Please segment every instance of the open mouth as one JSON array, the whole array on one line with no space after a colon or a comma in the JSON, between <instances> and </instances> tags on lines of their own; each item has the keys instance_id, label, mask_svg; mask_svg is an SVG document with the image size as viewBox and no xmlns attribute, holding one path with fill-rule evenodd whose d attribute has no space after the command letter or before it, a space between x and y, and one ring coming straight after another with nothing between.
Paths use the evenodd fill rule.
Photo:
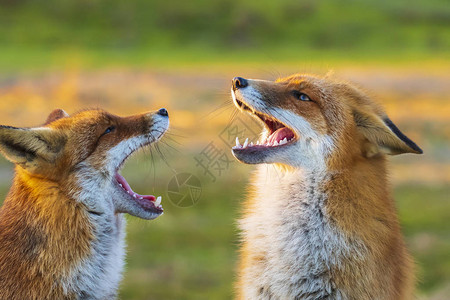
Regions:
<instances>
[{"instance_id":1,"label":"open mouth","mask_svg":"<svg viewBox=\"0 0 450 300\"><path fill-rule=\"evenodd\" d=\"M152 195L142 195L137 193L133 191L128 183L124 177L117 172L114 176L118 186L126 193L125 197L128 197L128 200L136 202L142 209L155 213L160 214L164 211L161 204L162 197L160 196L156 197Z\"/></svg>"},{"instance_id":2,"label":"open mouth","mask_svg":"<svg viewBox=\"0 0 450 300\"><path fill-rule=\"evenodd\" d=\"M137 193L133 191L130 185L127 181L119 172L122 167L127 159L134 153L138 150L150 144L150 141L142 145L136 149L126 156L117 168L114 176L113 183L117 188L118 190L122 192L122 197L128 201L136 203L137 205L145 211L160 215L164 212L161 204L162 196L155 197L154 195L142 195Z\"/></svg>"},{"instance_id":3,"label":"open mouth","mask_svg":"<svg viewBox=\"0 0 450 300\"><path fill-rule=\"evenodd\" d=\"M235 151L245 151L246 149L257 150L271 149L285 147L293 143L297 140L297 137L293 130L272 116L256 111L248 106L248 105L237 99L234 99L237 106L244 111L248 112L264 123L264 125L267 131L267 134L262 136L262 138L254 144L253 142L249 142L248 137L242 145L240 143L238 137L236 137L236 145L232 149Z\"/></svg>"}]
</instances>

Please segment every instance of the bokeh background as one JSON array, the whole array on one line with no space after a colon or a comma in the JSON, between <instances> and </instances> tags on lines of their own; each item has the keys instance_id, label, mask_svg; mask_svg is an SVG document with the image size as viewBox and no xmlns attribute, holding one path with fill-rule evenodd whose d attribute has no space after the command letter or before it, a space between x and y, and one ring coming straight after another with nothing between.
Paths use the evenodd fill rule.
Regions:
<instances>
[{"instance_id":1,"label":"bokeh background","mask_svg":"<svg viewBox=\"0 0 450 300\"><path fill-rule=\"evenodd\" d=\"M392 180L399 214L408 245L417 262L419 299L437 300L450 299L450 8L448 0L345 0L341 1L205 0L178 1L148 0L127 1L113 0L0 0L0 125L33 126L41 124L52 109L59 107L70 113L89 107L106 109L115 114L125 115L165 107L170 111L172 131L156 148L139 153L128 161L123 172L136 192L162 195L166 214L151 223L129 217L127 266L120 290L120 299L231 299L237 257L238 237L235 224L253 167L234 162L224 137L235 127L252 132L261 130L246 116L236 114L229 95L230 79L235 76L271 79L297 72L325 74L332 70L337 77L352 81L363 88L385 106L390 117L404 132L424 149L425 154L392 157ZM196 203L170 201L168 184L173 176L181 173L193 174L201 183L201 195ZM4 199L13 176L12 164L0 158L0 199ZM216 156L205 169L197 162L212 148ZM181 186L180 193L197 196L199 190Z\"/></svg>"}]
</instances>

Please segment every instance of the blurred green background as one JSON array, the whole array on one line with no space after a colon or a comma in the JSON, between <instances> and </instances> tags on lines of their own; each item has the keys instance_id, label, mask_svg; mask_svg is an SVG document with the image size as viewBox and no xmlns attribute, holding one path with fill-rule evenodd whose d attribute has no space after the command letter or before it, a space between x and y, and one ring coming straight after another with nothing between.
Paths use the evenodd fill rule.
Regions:
<instances>
[{"instance_id":1,"label":"blurred green background","mask_svg":"<svg viewBox=\"0 0 450 300\"><path fill-rule=\"evenodd\" d=\"M121 1L117 0L0 0L0 33L1 67L11 69L35 66L45 68L66 62L67 58L78 59L83 65L92 66L122 64L140 66L155 63L203 63L250 60L256 63L268 58L278 61L317 59L398 59L407 62L412 59L444 56L448 58L450 45L449 32L450 7L447 0L390 0L296 1L249 0L245 1L219 0L171 1L153 0Z\"/></svg>"},{"instance_id":2,"label":"blurred green background","mask_svg":"<svg viewBox=\"0 0 450 300\"><path fill-rule=\"evenodd\" d=\"M332 69L336 76L356 83L384 105L391 119L426 151L423 156L405 155L392 158L392 179L399 213L407 243L417 262L419 299L438 300L448 299L450 292L450 51L450 7L447 0L394 1L380 0L311 1L225 0L172 1L150 0L126 1L64 0L0 0L0 124L32 126L41 124L52 109L59 107L71 113L86 107L100 107L122 116L165 107L170 111L172 131L159 145L166 160L156 149L139 153L128 161L123 172L136 192L162 195L166 214L152 222L129 218L127 267L120 290L120 299L231 299L239 239L236 222L253 167L240 164L233 160L229 148L221 138L229 124L248 124L252 131L260 131L246 115L236 115L229 96L230 79L235 76L271 79L297 72L326 73ZM190 207L181 207L171 202L168 193L168 183L175 174L186 172L198 176L203 191L198 203ZM195 159L211 143L231 161L224 170L211 169L216 181L200 167ZM6 195L13 175L12 165L0 158L0 200Z\"/></svg>"}]
</instances>

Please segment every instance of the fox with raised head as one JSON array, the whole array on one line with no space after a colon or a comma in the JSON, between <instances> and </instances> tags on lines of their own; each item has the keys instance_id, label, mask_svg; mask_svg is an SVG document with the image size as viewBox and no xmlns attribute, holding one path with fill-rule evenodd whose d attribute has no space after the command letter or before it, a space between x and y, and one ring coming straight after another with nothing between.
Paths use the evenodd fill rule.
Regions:
<instances>
[{"instance_id":1,"label":"fox with raised head","mask_svg":"<svg viewBox=\"0 0 450 300\"><path fill-rule=\"evenodd\" d=\"M169 127L168 111L161 109L159 111L126 117L119 117L100 110L86 110L69 117L62 109L53 111L43 126L35 128L19 128L8 126L0 126L0 151L5 157L16 165L13 184L0 210L0 300L82 299L115 299L124 261L124 212L148 221L162 215L161 198L150 195L140 195L134 192L119 171L125 160L135 151L158 140Z\"/></svg>"},{"instance_id":2,"label":"fox with raised head","mask_svg":"<svg viewBox=\"0 0 450 300\"><path fill-rule=\"evenodd\" d=\"M325 77L298 74L275 81L251 80L237 77L232 80L232 94L235 105L242 111L250 113L265 126L261 139L255 144L245 141L242 146L238 139L232 150L234 156L243 163L260 165L253 179L252 192L246 203L240 225L243 240L237 287L237 299L290 299L401 300L413 298L414 280L412 260L405 246L388 180L386 155L409 153L421 154L422 150L399 130L380 107L363 92L350 84Z\"/></svg>"}]
</instances>

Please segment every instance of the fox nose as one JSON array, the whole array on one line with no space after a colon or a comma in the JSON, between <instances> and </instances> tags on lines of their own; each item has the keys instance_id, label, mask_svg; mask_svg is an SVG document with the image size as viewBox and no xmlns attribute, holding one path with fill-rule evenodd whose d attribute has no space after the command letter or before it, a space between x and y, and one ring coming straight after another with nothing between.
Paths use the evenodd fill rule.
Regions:
<instances>
[{"instance_id":1,"label":"fox nose","mask_svg":"<svg viewBox=\"0 0 450 300\"><path fill-rule=\"evenodd\" d=\"M167 116L168 118L168 111L164 108L162 108L158 110L158 114L162 116Z\"/></svg>"},{"instance_id":2,"label":"fox nose","mask_svg":"<svg viewBox=\"0 0 450 300\"><path fill-rule=\"evenodd\" d=\"M232 85L234 90L241 89L239 88L244 88L248 86L248 81L245 79L241 77L234 77L232 80Z\"/></svg>"}]
</instances>

